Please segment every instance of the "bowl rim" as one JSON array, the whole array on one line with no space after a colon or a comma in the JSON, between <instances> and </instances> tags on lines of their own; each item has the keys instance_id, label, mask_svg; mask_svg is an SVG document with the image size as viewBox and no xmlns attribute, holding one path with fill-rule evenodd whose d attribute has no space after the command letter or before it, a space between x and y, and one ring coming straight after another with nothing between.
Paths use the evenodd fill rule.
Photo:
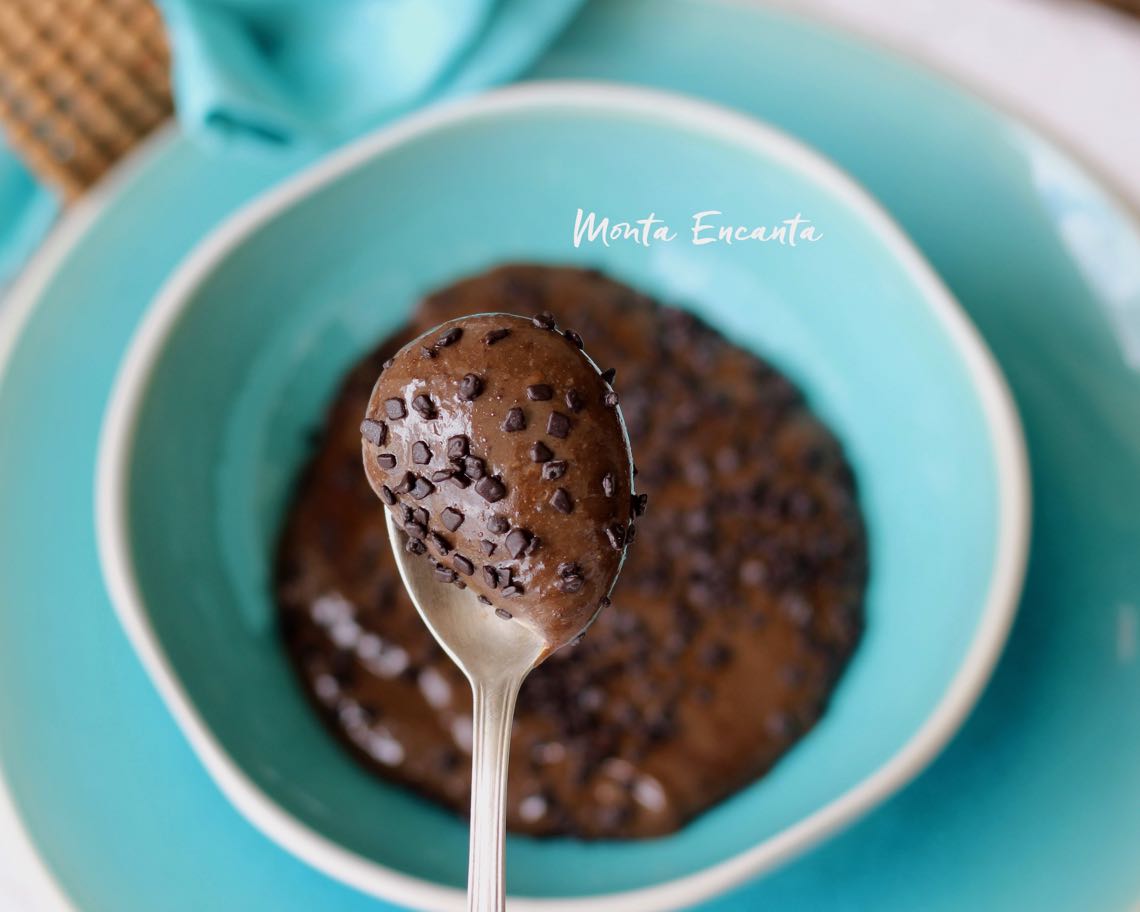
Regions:
<instances>
[{"instance_id":1,"label":"bowl rim","mask_svg":"<svg viewBox=\"0 0 1140 912\"><path fill-rule=\"evenodd\" d=\"M1001 653L1017 610L1028 554L1030 515L1029 473L1023 429L1005 378L980 334L929 263L886 210L851 176L810 146L759 119L679 93L598 81L556 80L515 85L430 108L375 131L326 156L245 204L197 244L168 278L135 331L115 379L101 429L96 470L96 536L105 583L120 622L153 683L200 761L233 806L266 836L311 866L365 893L416 908L454 910L465 909L465 892L389 868L336 843L286 811L254 783L214 736L190 700L150 622L131 559L128 496L131 454L143 396L169 337L195 291L233 250L281 212L350 172L411 140L463 123L534 111L587 110L666 124L704 138L713 137L770 157L793 169L849 206L895 257L951 341L983 409L996 467L998 515L993 564L983 610L964 658L931 714L885 763L850 789L780 832L706 868L646 887L574 897L510 897L511 908L524 912L664 912L702 902L784 862L849 825L918 775L952 738L980 696Z\"/></svg>"}]
</instances>

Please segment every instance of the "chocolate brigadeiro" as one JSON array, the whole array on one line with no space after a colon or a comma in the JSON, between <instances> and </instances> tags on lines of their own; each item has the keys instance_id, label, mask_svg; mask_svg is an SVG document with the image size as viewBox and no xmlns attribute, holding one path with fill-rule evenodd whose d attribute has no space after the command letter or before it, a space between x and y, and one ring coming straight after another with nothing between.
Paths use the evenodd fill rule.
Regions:
<instances>
[{"instance_id":1,"label":"chocolate brigadeiro","mask_svg":"<svg viewBox=\"0 0 1140 912\"><path fill-rule=\"evenodd\" d=\"M583 352L581 344L560 331L552 316L523 317L493 312L460 318L433 329L405 346L381 368L360 426L364 471L374 490L409 536L428 544L421 558L435 562L437 579L472 589L487 608L507 611L512 619L536 630L553 651L580 635L607 601L624 557L639 499L633 494L632 457L620 411L611 401L613 373L601 371ZM547 478L535 455L556 455L566 468L555 485ZM561 411L561 396L572 389L582 394L584 406L572 419ZM477 459L480 478L472 479L467 470ZM558 568L575 567L570 579Z\"/></svg>"},{"instance_id":2,"label":"chocolate brigadeiro","mask_svg":"<svg viewBox=\"0 0 1140 912\"><path fill-rule=\"evenodd\" d=\"M453 442L448 431L416 436L432 454L426 466L400 455L377 499L360 469L361 439L390 454L392 422L424 422L413 406L416 388L403 392L402 418L390 419L385 402L363 429L360 422L382 364L427 329L466 314L505 310L530 317L549 310L557 326L573 326L600 367L615 368L622 411L637 460L637 491L649 494L649 509L634 522L635 539L607 607L579 644L561 650L529 677L521 692L512 738L507 824L517 832L590 838L631 838L664 834L763 775L819 718L862 630L868 552L853 477L838 444L783 375L688 314L664 306L594 271L523 265L500 268L444 289L421 303L407 328L357 365L332 404L321 440L296 489L278 551L275 582L283 637L306 694L327 725L369 769L463 814L469 799L470 698L467 684L435 643L404 593L388 545L383 512L396 500L451 551L442 557L429 539L409 539L468 587L478 579L498 612L514 617L523 596L495 595L513 584L507 568L543 562L544 578L560 597L580 597L578 560L552 557L537 527L516 561L508 550L516 472L536 480L543 517L573 521L593 498L627 499L616 478L581 484L566 450L597 403L590 390L567 389L541 373L512 387L493 426L518 459L498 464L477 440ZM433 370L468 345L509 346L513 330L497 327L479 335L464 333L420 361ZM475 364L455 377L473 405L494 403L491 377ZM492 504L474 490L480 480L498 476L506 492ZM523 408L526 428L511 433L500 430L509 407ZM435 488L416 501L403 472L425 477ZM567 438L545 433L555 410L571 421ZM460 547L460 536L475 536L477 548Z\"/></svg>"}]
</instances>

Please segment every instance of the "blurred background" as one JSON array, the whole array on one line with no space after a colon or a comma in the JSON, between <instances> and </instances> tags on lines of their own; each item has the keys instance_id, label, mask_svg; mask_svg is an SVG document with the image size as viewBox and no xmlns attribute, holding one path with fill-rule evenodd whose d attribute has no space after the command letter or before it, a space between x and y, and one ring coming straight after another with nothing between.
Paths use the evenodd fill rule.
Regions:
<instances>
[{"instance_id":1,"label":"blurred background","mask_svg":"<svg viewBox=\"0 0 1140 912\"><path fill-rule=\"evenodd\" d=\"M219 156L304 160L426 103L511 79L550 43L581 4L540 0L528 9L536 39L490 58L473 57L457 68L449 63L448 41L459 41L462 22L452 31L434 24L431 43L385 47L383 55L368 46L369 32L355 30L370 3L344 0L353 17L329 19L325 3L165 0L160 9L147 0L0 0L0 292L17 277L65 212L79 210L102 178L157 130L180 129ZM1134 210L1140 208L1140 0L862 0L803 0L779 5L792 14L825 21L939 71L1040 130L1071 152ZM0 909L22 912L57 908L54 893L0 788ZM239 8L266 27L252 32L254 46L243 46L212 9ZM345 48L336 72L312 65L312 42ZM289 29L271 28L280 8L288 9ZM1135 659L1135 613L1131 629L1122 633ZM439 3L424 3L427 18ZM0 294L0 315L9 301Z\"/></svg>"},{"instance_id":2,"label":"blurred background","mask_svg":"<svg viewBox=\"0 0 1140 912\"><path fill-rule=\"evenodd\" d=\"M992 100L1007 106L1062 140L1140 203L1140 0L962 0L951 5L931 0L871 0L857 4L833 0L803 0L779 4L790 11L831 21L949 73ZM169 42L161 15L150 0L0 0L0 127L17 160L64 204L75 200L131 148L173 115ZM16 202L31 183L30 176L16 177L16 161L8 162L0 239L12 234ZM201 5L173 1L167 4L171 16L184 28L185 9ZM189 126L210 132L210 126L194 121L196 110L183 112ZM186 54L196 54L188 35Z\"/></svg>"}]
</instances>

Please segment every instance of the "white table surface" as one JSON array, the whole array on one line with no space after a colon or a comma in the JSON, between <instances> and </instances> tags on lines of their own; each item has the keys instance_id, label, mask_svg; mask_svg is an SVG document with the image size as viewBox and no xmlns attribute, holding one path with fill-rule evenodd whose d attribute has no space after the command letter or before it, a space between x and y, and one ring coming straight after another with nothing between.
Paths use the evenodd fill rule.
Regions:
<instances>
[{"instance_id":1,"label":"white table surface","mask_svg":"<svg viewBox=\"0 0 1140 912\"><path fill-rule=\"evenodd\" d=\"M1018 113L1066 146L1140 211L1140 20L1079 0L795 0L780 0L781 5L823 20L838 23L874 41L928 63L1008 109ZM58 912L71 908L49 879L25 837L4 790L0 786L0 910L7 912Z\"/></svg>"},{"instance_id":2,"label":"white table surface","mask_svg":"<svg viewBox=\"0 0 1140 912\"><path fill-rule=\"evenodd\" d=\"M923 61L1043 130L1075 155L1140 210L1140 18L1084 0L800 0L782 0L780 5L840 24L879 43Z\"/></svg>"}]
</instances>

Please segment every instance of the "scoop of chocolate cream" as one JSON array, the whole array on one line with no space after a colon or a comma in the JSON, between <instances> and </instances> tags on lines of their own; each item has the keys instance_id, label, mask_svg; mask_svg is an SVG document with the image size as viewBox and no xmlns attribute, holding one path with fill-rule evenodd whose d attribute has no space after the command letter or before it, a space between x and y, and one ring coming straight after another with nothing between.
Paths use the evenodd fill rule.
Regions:
<instances>
[{"instance_id":1,"label":"scoop of chocolate cream","mask_svg":"<svg viewBox=\"0 0 1140 912\"><path fill-rule=\"evenodd\" d=\"M364 467L371 486L408 535L407 549L433 563L439 581L471 589L500 618L526 623L554 650L579 636L606 604L645 500L634 495L631 451L610 372L603 372L583 353L581 339L572 330L561 331L547 313L531 319L505 314L482 314L446 322L405 346L385 365L373 389L361 428Z\"/></svg>"}]
</instances>

